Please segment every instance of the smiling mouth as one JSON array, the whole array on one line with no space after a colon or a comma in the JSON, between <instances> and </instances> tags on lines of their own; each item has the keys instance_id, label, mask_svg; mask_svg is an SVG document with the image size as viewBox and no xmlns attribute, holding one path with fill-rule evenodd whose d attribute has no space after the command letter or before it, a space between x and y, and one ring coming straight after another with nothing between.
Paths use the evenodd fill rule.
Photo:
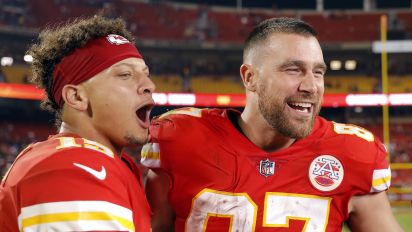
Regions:
<instances>
[{"instance_id":1,"label":"smiling mouth","mask_svg":"<svg viewBox=\"0 0 412 232\"><path fill-rule=\"evenodd\" d=\"M289 107L299 112L306 113L308 113L306 114L312 113L314 105L313 103L303 102L289 102L287 103Z\"/></svg>"}]
</instances>

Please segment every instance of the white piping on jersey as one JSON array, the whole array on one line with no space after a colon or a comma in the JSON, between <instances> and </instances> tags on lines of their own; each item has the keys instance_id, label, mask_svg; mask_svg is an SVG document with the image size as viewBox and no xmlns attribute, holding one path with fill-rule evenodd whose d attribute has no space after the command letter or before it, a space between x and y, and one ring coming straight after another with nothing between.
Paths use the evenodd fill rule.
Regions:
<instances>
[{"instance_id":1,"label":"white piping on jersey","mask_svg":"<svg viewBox=\"0 0 412 232\"><path fill-rule=\"evenodd\" d=\"M142 147L141 154L141 164L147 167L152 168L156 168L160 167L160 150L159 143L148 143Z\"/></svg>"},{"instance_id":2,"label":"white piping on jersey","mask_svg":"<svg viewBox=\"0 0 412 232\"><path fill-rule=\"evenodd\" d=\"M373 171L372 184L370 192L379 192L384 191L389 188L389 187L391 183L391 170L389 166L387 169L377 169Z\"/></svg>"},{"instance_id":3,"label":"white piping on jersey","mask_svg":"<svg viewBox=\"0 0 412 232\"><path fill-rule=\"evenodd\" d=\"M18 217L18 222L20 231L56 231L52 228L57 228L58 232L62 228L69 226L70 230L83 231L90 230L90 225L99 225L93 228L93 230L111 230L134 231L133 216L133 212L129 209L119 205L105 201L67 201L63 202L54 202L38 204L22 208L19 216ZM101 220L105 222L100 225Z\"/></svg>"}]
</instances>

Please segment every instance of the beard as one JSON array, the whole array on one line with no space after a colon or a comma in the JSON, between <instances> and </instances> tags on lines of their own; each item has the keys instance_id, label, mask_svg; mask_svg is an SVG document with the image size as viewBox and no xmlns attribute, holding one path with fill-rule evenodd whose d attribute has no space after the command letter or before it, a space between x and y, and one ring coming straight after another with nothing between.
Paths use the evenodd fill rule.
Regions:
<instances>
[{"instance_id":1,"label":"beard","mask_svg":"<svg viewBox=\"0 0 412 232\"><path fill-rule=\"evenodd\" d=\"M296 99L303 99L310 100L316 99L315 103L313 107L313 112L312 117L308 120L297 120L301 121L297 123L295 122L298 121L291 118L286 109L288 100L293 97L282 100L278 95L274 94L268 90L267 86L263 84L260 84L257 92L258 96L258 104L259 110L261 114L270 126L284 136L296 139L300 139L305 137L309 135L313 128L315 121L316 117L320 111L321 100L309 93L299 94L301 95L292 98Z\"/></svg>"},{"instance_id":2,"label":"beard","mask_svg":"<svg viewBox=\"0 0 412 232\"><path fill-rule=\"evenodd\" d=\"M148 132L146 135L142 136L135 136L129 133L127 133L124 137L124 138L130 146L138 146L146 144L149 140Z\"/></svg>"}]
</instances>

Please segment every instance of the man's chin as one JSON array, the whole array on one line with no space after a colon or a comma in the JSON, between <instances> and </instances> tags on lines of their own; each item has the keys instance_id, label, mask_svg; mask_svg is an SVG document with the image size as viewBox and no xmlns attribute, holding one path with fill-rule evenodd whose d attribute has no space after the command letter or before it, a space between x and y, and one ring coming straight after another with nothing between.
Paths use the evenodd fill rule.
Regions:
<instances>
[{"instance_id":1,"label":"man's chin","mask_svg":"<svg viewBox=\"0 0 412 232\"><path fill-rule=\"evenodd\" d=\"M298 123L292 123L290 124L289 137L296 139L302 139L306 137L312 132L313 128L313 123L311 119L310 121L306 121Z\"/></svg>"},{"instance_id":2,"label":"man's chin","mask_svg":"<svg viewBox=\"0 0 412 232\"><path fill-rule=\"evenodd\" d=\"M308 123L303 127L299 130L299 139L305 138L306 137L310 135L313 129L313 122L310 122Z\"/></svg>"},{"instance_id":3,"label":"man's chin","mask_svg":"<svg viewBox=\"0 0 412 232\"><path fill-rule=\"evenodd\" d=\"M148 133L147 134L134 136L126 136L125 138L131 147L132 146L138 146L146 144L148 142L149 142L150 137Z\"/></svg>"}]
</instances>

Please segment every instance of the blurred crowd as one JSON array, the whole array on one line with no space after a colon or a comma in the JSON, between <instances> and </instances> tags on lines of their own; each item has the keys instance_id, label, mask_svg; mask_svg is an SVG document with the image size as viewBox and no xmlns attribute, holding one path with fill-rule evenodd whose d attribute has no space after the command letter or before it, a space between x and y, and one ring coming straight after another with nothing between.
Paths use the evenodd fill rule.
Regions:
<instances>
[{"instance_id":1,"label":"blurred crowd","mask_svg":"<svg viewBox=\"0 0 412 232\"><path fill-rule=\"evenodd\" d=\"M47 136L43 134L38 134L30 128L27 128L27 131L21 132L17 132L15 123L6 122L2 122L0 125L1 128L0 133L0 173L2 177L11 165L19 153L26 147L30 144L37 141L43 140L47 138Z\"/></svg>"}]
</instances>

